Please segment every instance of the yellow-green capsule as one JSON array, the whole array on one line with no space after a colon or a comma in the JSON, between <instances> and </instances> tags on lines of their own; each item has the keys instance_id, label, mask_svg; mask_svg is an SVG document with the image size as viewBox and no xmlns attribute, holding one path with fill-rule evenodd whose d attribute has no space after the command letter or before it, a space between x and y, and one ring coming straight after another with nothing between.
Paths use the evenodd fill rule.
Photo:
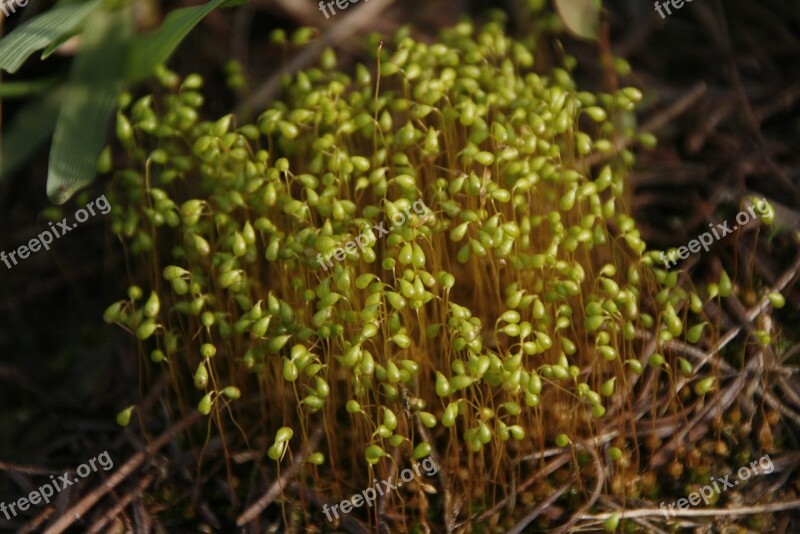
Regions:
<instances>
[{"instance_id":1,"label":"yellow-green capsule","mask_svg":"<svg viewBox=\"0 0 800 534\"><path fill-rule=\"evenodd\" d=\"M727 297L731 295L732 291L732 283L726 271L723 270L718 284L719 292L720 297Z\"/></svg>"},{"instance_id":2,"label":"yellow-green capsule","mask_svg":"<svg viewBox=\"0 0 800 534\"><path fill-rule=\"evenodd\" d=\"M116 128L116 132L117 136L124 146L128 146L133 138L133 132L132 127L129 120L120 111L117 114Z\"/></svg>"},{"instance_id":3,"label":"yellow-green capsule","mask_svg":"<svg viewBox=\"0 0 800 534\"><path fill-rule=\"evenodd\" d=\"M212 398L213 392L210 392L205 395L201 399L198 404L198 410L202 414L207 416L210 412L213 404L213 400Z\"/></svg>"},{"instance_id":4,"label":"yellow-green capsule","mask_svg":"<svg viewBox=\"0 0 800 534\"><path fill-rule=\"evenodd\" d=\"M401 348L408 349L411 345L411 340L409 336L402 334L397 334L391 338L393 342Z\"/></svg>"},{"instance_id":5,"label":"yellow-green capsule","mask_svg":"<svg viewBox=\"0 0 800 534\"><path fill-rule=\"evenodd\" d=\"M193 244L196 252L202 256L208 256L211 252L211 247L206 239L199 235L195 234L193 237Z\"/></svg>"},{"instance_id":6,"label":"yellow-green capsule","mask_svg":"<svg viewBox=\"0 0 800 534\"><path fill-rule=\"evenodd\" d=\"M320 409L324 406L325 400L315 395L308 395L301 400L301 403L308 407L312 413Z\"/></svg>"},{"instance_id":7,"label":"yellow-green capsule","mask_svg":"<svg viewBox=\"0 0 800 534\"><path fill-rule=\"evenodd\" d=\"M390 360L386 366L386 376L389 382L393 384L398 383L401 379L401 374L399 369L394 362Z\"/></svg>"},{"instance_id":8,"label":"yellow-green capsule","mask_svg":"<svg viewBox=\"0 0 800 534\"><path fill-rule=\"evenodd\" d=\"M432 448L430 444L426 442L420 442L415 448L413 452L412 457L416 460L428 457L432 453Z\"/></svg>"},{"instance_id":9,"label":"yellow-green capsule","mask_svg":"<svg viewBox=\"0 0 800 534\"><path fill-rule=\"evenodd\" d=\"M235 231L232 244L232 251L236 257L240 257L245 255L247 251L247 245L244 238L242 234Z\"/></svg>"},{"instance_id":10,"label":"yellow-green capsule","mask_svg":"<svg viewBox=\"0 0 800 534\"><path fill-rule=\"evenodd\" d=\"M426 257L420 245L414 243L412 247L413 251L412 256L412 263L416 268L420 269L425 266Z\"/></svg>"},{"instance_id":11,"label":"yellow-green capsule","mask_svg":"<svg viewBox=\"0 0 800 534\"><path fill-rule=\"evenodd\" d=\"M384 408L383 425L387 428L392 431L396 428L398 423L397 418L393 411L387 408Z\"/></svg>"},{"instance_id":12,"label":"yellow-green capsule","mask_svg":"<svg viewBox=\"0 0 800 534\"><path fill-rule=\"evenodd\" d=\"M680 370L683 376L687 378L693 375L693 367L691 363L687 360L679 356L678 361Z\"/></svg>"},{"instance_id":13,"label":"yellow-green capsule","mask_svg":"<svg viewBox=\"0 0 800 534\"><path fill-rule=\"evenodd\" d=\"M286 442L275 442L268 450L268 457L274 461L279 461L282 457L286 449Z\"/></svg>"},{"instance_id":14,"label":"yellow-green capsule","mask_svg":"<svg viewBox=\"0 0 800 534\"><path fill-rule=\"evenodd\" d=\"M103 150L98 158L96 165L97 172L101 174L109 173L112 169L113 164L112 159L110 147L106 146Z\"/></svg>"},{"instance_id":15,"label":"yellow-green capsule","mask_svg":"<svg viewBox=\"0 0 800 534\"><path fill-rule=\"evenodd\" d=\"M285 357L283 359L283 370L282 372L284 380L288 382L293 382L297 380L299 376L299 371L295 363L291 360Z\"/></svg>"},{"instance_id":16,"label":"yellow-green capsule","mask_svg":"<svg viewBox=\"0 0 800 534\"><path fill-rule=\"evenodd\" d=\"M699 381L695 386L694 390L696 394L701 396L706 394L714 388L715 381L715 377L709 377Z\"/></svg>"},{"instance_id":17,"label":"yellow-green capsule","mask_svg":"<svg viewBox=\"0 0 800 534\"><path fill-rule=\"evenodd\" d=\"M264 337L266 333L270 323L272 319L272 315L267 315L260 318L252 325L250 330L252 339L256 339Z\"/></svg>"},{"instance_id":18,"label":"yellow-green capsule","mask_svg":"<svg viewBox=\"0 0 800 534\"><path fill-rule=\"evenodd\" d=\"M348 400L346 404L346 408L347 412L353 414L361 412L361 407L359 403L355 400L351 399L352 400Z\"/></svg>"},{"instance_id":19,"label":"yellow-green capsule","mask_svg":"<svg viewBox=\"0 0 800 534\"><path fill-rule=\"evenodd\" d=\"M202 361L198 366L194 375L194 384L197 389L203 389L207 386L208 382L208 373L206 367Z\"/></svg>"},{"instance_id":20,"label":"yellow-green capsule","mask_svg":"<svg viewBox=\"0 0 800 534\"><path fill-rule=\"evenodd\" d=\"M507 429L511 437L516 440L522 440L525 436L525 432L523 427L515 424L516 425L510 425Z\"/></svg>"},{"instance_id":21,"label":"yellow-green capsule","mask_svg":"<svg viewBox=\"0 0 800 534\"><path fill-rule=\"evenodd\" d=\"M224 388L222 392L223 395L232 400L240 398L241 393L238 387L233 386L229 386Z\"/></svg>"},{"instance_id":22,"label":"yellow-green capsule","mask_svg":"<svg viewBox=\"0 0 800 534\"><path fill-rule=\"evenodd\" d=\"M372 465L376 464L382 457L387 456L387 454L380 446L372 444L365 451L365 457L368 462Z\"/></svg>"},{"instance_id":23,"label":"yellow-green capsule","mask_svg":"<svg viewBox=\"0 0 800 534\"><path fill-rule=\"evenodd\" d=\"M149 338L156 330L158 326L153 320L149 319L140 324L136 331L136 335L139 340L143 341Z\"/></svg>"},{"instance_id":24,"label":"yellow-green capsule","mask_svg":"<svg viewBox=\"0 0 800 534\"><path fill-rule=\"evenodd\" d=\"M136 407L132 405L119 412L116 417L116 421L118 425L123 427L127 426L130 422L132 412Z\"/></svg>"},{"instance_id":25,"label":"yellow-green capsule","mask_svg":"<svg viewBox=\"0 0 800 534\"><path fill-rule=\"evenodd\" d=\"M785 307L785 297L781 293L777 292L772 292L767 296L773 306L779 309Z\"/></svg>"},{"instance_id":26,"label":"yellow-green capsule","mask_svg":"<svg viewBox=\"0 0 800 534\"><path fill-rule=\"evenodd\" d=\"M701 336L704 328L707 323L706 322L702 322L690 328L687 333L687 340L691 343L697 343Z\"/></svg>"},{"instance_id":27,"label":"yellow-green capsule","mask_svg":"<svg viewBox=\"0 0 800 534\"><path fill-rule=\"evenodd\" d=\"M435 390L438 396L444 397L450 394L451 389L450 384L446 377L441 372L437 371L436 372Z\"/></svg>"},{"instance_id":28,"label":"yellow-green capsule","mask_svg":"<svg viewBox=\"0 0 800 534\"><path fill-rule=\"evenodd\" d=\"M213 344L209 343L205 343L201 345L200 351L201 355L204 359L208 359L213 357L216 353L216 348Z\"/></svg>"},{"instance_id":29,"label":"yellow-green capsule","mask_svg":"<svg viewBox=\"0 0 800 534\"><path fill-rule=\"evenodd\" d=\"M437 422L436 417L432 413L426 412L418 412L416 415L418 416L423 425L429 428L433 428Z\"/></svg>"},{"instance_id":30,"label":"yellow-green capsule","mask_svg":"<svg viewBox=\"0 0 800 534\"><path fill-rule=\"evenodd\" d=\"M649 356L648 361L648 365L654 368L658 368L662 366L665 362L664 358L660 353L654 353Z\"/></svg>"},{"instance_id":31,"label":"yellow-green capsule","mask_svg":"<svg viewBox=\"0 0 800 534\"><path fill-rule=\"evenodd\" d=\"M477 432L477 436L479 441L484 444L488 444L491 440L492 436L491 430L489 426L486 422L481 421L478 427Z\"/></svg>"},{"instance_id":32,"label":"yellow-green capsule","mask_svg":"<svg viewBox=\"0 0 800 534\"><path fill-rule=\"evenodd\" d=\"M624 362L626 363L630 368L633 373L637 375L641 375L644 370L642 364L637 360L633 359L629 359Z\"/></svg>"},{"instance_id":33,"label":"yellow-green capsule","mask_svg":"<svg viewBox=\"0 0 800 534\"><path fill-rule=\"evenodd\" d=\"M620 522L621 514L620 512L613 512L603 523L603 527L606 532L612 533L616 532Z\"/></svg>"},{"instance_id":34,"label":"yellow-green capsule","mask_svg":"<svg viewBox=\"0 0 800 534\"><path fill-rule=\"evenodd\" d=\"M318 465L316 466L322 465L325 461L325 457L323 453L319 452L315 452L308 456L309 457L305 460L309 463L313 465Z\"/></svg>"},{"instance_id":35,"label":"yellow-green capsule","mask_svg":"<svg viewBox=\"0 0 800 534\"><path fill-rule=\"evenodd\" d=\"M398 262L402 265L408 265L411 263L413 250L410 243L405 243L400 252L398 256Z\"/></svg>"},{"instance_id":36,"label":"yellow-green capsule","mask_svg":"<svg viewBox=\"0 0 800 534\"><path fill-rule=\"evenodd\" d=\"M288 442L293 436L293 430L289 427L285 426L280 428L276 431L275 438L275 443L281 443Z\"/></svg>"},{"instance_id":37,"label":"yellow-green capsule","mask_svg":"<svg viewBox=\"0 0 800 534\"><path fill-rule=\"evenodd\" d=\"M538 394L531 393L530 391L525 391L525 402L527 406L531 407L535 407L539 405L540 398Z\"/></svg>"},{"instance_id":38,"label":"yellow-green capsule","mask_svg":"<svg viewBox=\"0 0 800 534\"><path fill-rule=\"evenodd\" d=\"M450 427L454 425L458 414L458 401L455 401L448 404L443 413L442 418L442 424L446 427Z\"/></svg>"},{"instance_id":39,"label":"yellow-green capsule","mask_svg":"<svg viewBox=\"0 0 800 534\"><path fill-rule=\"evenodd\" d=\"M456 391L468 388L474 382L474 378L463 375L457 375L452 377L449 381L449 385L451 390Z\"/></svg>"},{"instance_id":40,"label":"yellow-green capsule","mask_svg":"<svg viewBox=\"0 0 800 534\"><path fill-rule=\"evenodd\" d=\"M602 384L600 390L601 394L607 397L613 395L615 388L616 377L613 377Z\"/></svg>"},{"instance_id":41,"label":"yellow-green capsule","mask_svg":"<svg viewBox=\"0 0 800 534\"><path fill-rule=\"evenodd\" d=\"M104 311L103 315L103 319L105 323L111 324L118 321L121 316L122 307L125 301L119 301L112 304Z\"/></svg>"}]
</instances>

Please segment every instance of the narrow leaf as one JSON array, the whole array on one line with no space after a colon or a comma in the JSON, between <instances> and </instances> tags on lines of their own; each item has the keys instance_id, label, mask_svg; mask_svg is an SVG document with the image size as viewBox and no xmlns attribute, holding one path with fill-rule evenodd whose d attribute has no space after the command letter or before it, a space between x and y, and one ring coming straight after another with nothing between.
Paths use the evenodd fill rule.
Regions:
<instances>
[{"instance_id":1,"label":"narrow leaf","mask_svg":"<svg viewBox=\"0 0 800 534\"><path fill-rule=\"evenodd\" d=\"M134 38L125 72L127 79L133 81L143 79L151 74L156 65L165 62L190 31L197 24L209 13L226 2L226 0L212 0L204 5L177 9L168 14L160 28L152 33L138 35Z\"/></svg>"},{"instance_id":2,"label":"narrow leaf","mask_svg":"<svg viewBox=\"0 0 800 534\"><path fill-rule=\"evenodd\" d=\"M128 10L113 13L99 11L94 13L87 22L83 37L82 49L73 64L64 102L59 114L50 154L47 188L48 197L54 202L60 204L64 202L93 179L96 173L96 162L104 147L107 126L111 115L116 106L117 95L121 89L123 72L132 33L132 17Z\"/></svg>"},{"instance_id":3,"label":"narrow leaf","mask_svg":"<svg viewBox=\"0 0 800 534\"><path fill-rule=\"evenodd\" d=\"M33 18L16 28L7 36L0 41L0 68L10 73L16 72L29 56L38 50L46 47L66 34L71 34L101 2L101 0L92 0L86 3L59 6Z\"/></svg>"}]
</instances>

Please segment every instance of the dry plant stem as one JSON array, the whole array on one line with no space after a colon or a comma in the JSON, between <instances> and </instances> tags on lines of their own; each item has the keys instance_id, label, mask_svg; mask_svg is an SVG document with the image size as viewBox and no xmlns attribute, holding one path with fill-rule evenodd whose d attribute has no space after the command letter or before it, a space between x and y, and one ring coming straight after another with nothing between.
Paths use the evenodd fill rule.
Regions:
<instances>
[{"instance_id":1,"label":"dry plant stem","mask_svg":"<svg viewBox=\"0 0 800 534\"><path fill-rule=\"evenodd\" d=\"M651 534L669 534L665 531L658 528L651 522L643 518L629 518L638 524L642 525L646 529L645 531ZM600 500L603 505L621 513L625 510L623 507L614 501L606 497L601 497Z\"/></svg>"},{"instance_id":2,"label":"dry plant stem","mask_svg":"<svg viewBox=\"0 0 800 534\"><path fill-rule=\"evenodd\" d=\"M288 65L278 71L255 91L249 98L239 105L235 114L240 117L247 115L253 109L259 109L265 107L277 94L280 88L281 78L286 74L293 74L312 65L322 51L327 46L335 46L345 39L355 34L362 29L369 26L379 17L380 13L388 8L395 0L373 0L345 16L322 35L317 41L310 45L290 61Z\"/></svg>"},{"instance_id":3,"label":"dry plant stem","mask_svg":"<svg viewBox=\"0 0 800 534\"><path fill-rule=\"evenodd\" d=\"M269 489L269 490L238 517L237 522L237 526L243 526L249 523L259 515L267 506L273 502L286 486L287 482L297 474L307 454L315 449L322 435L322 427L320 426L315 430L307 444L307 450L296 456L293 463Z\"/></svg>"},{"instance_id":4,"label":"dry plant stem","mask_svg":"<svg viewBox=\"0 0 800 534\"><path fill-rule=\"evenodd\" d=\"M765 350L773 363L778 361L770 347L766 347L763 351L759 351L758 356L750 360L744 369L733 382L720 392L716 401L707 405L686 425L656 454L652 458L650 464L653 467L665 462L667 457L674 449L677 444L682 442L688 434L690 440L705 432L704 428L695 428L697 424L710 418L715 411L721 412L727 409L745 387L750 375L755 372L757 368L764 368L764 354ZM737 335L744 328L751 336L755 330L752 324L757 315L763 312L769 304L769 299L765 296L760 303L747 311L737 296L732 294L727 299L728 308L739 321L740 325L730 330L718 344L717 348L710 354L714 354ZM795 275L800 264L796 261L793 267L783 275L776 286L777 291L782 290ZM766 400L772 393L763 391ZM800 417L792 419L800 425ZM717 261L717 268L721 271L721 266ZM760 390L760 384L756 384L756 388ZM773 401L777 400L772 396Z\"/></svg>"},{"instance_id":5,"label":"dry plant stem","mask_svg":"<svg viewBox=\"0 0 800 534\"><path fill-rule=\"evenodd\" d=\"M61 518L43 532L46 534L58 534L63 532L86 513L106 494L112 490L143 464L147 457L153 454L177 436L181 434L199 419L201 415L199 411L193 411L151 443L146 449L135 454L98 488L87 495L66 511Z\"/></svg>"},{"instance_id":6,"label":"dry plant stem","mask_svg":"<svg viewBox=\"0 0 800 534\"><path fill-rule=\"evenodd\" d=\"M572 526L579 521L581 515L591 508L599 498L605 481L605 476L601 460L595 449L590 449L587 451L592 455L596 469L596 481L594 490L589 500L574 514L567 523L558 528L554 533L559 534L571 532Z\"/></svg>"},{"instance_id":7,"label":"dry plant stem","mask_svg":"<svg viewBox=\"0 0 800 534\"><path fill-rule=\"evenodd\" d=\"M584 441L582 441L575 444L575 448L578 450L589 450L598 447L607 443L619 435L619 431L614 430ZM522 457L517 462L537 460L543 458L565 453L569 451L569 447L554 447L556 448L547 449L543 451Z\"/></svg>"},{"instance_id":8,"label":"dry plant stem","mask_svg":"<svg viewBox=\"0 0 800 534\"><path fill-rule=\"evenodd\" d=\"M763 389L763 387L757 387L755 393L763 397L766 402L772 407L778 410L787 417L792 420L797 427L800 428L800 415L787 406L782 402L772 393Z\"/></svg>"},{"instance_id":9,"label":"dry plant stem","mask_svg":"<svg viewBox=\"0 0 800 534\"><path fill-rule=\"evenodd\" d=\"M567 451L562 451L562 455L553 460L543 469L536 472L527 480L514 490L517 494L524 491L535 482L541 478L548 476L568 462L571 458ZM478 523L483 522L493 515L499 512L504 505L512 498L509 496L499 501L491 508L487 510L476 519Z\"/></svg>"},{"instance_id":10,"label":"dry plant stem","mask_svg":"<svg viewBox=\"0 0 800 534\"><path fill-rule=\"evenodd\" d=\"M729 343L741 332L742 326L740 325L731 329L724 335L713 349L707 353L705 357L696 365L695 369L699 369L703 366L723 348ZM800 271L800 255L798 255L789 269L783 273L774 286L768 293L773 292L782 292L797 276ZM750 324L754 319L771 305L769 299L765 296L759 301L757 305L746 311L745 316Z\"/></svg>"},{"instance_id":11,"label":"dry plant stem","mask_svg":"<svg viewBox=\"0 0 800 534\"><path fill-rule=\"evenodd\" d=\"M800 388L797 384L789 384L787 378L779 377L777 380L778 385L788 400L792 402L796 406L794 407L800 408L800 396L797 392Z\"/></svg>"},{"instance_id":12,"label":"dry plant stem","mask_svg":"<svg viewBox=\"0 0 800 534\"><path fill-rule=\"evenodd\" d=\"M785 502L760 505L737 507L739 508L714 508L698 510L671 510L670 512L673 516L680 517L713 517L731 515L748 515L761 514L796 509L800 509L800 500L793 500ZM660 516L663 517L664 513L662 509L658 508L640 508L642 509L628 510L621 513L622 519L630 519L640 517ZM598 514L585 514L580 516L580 520L601 522L609 518L613 513L607 512Z\"/></svg>"},{"instance_id":13,"label":"dry plant stem","mask_svg":"<svg viewBox=\"0 0 800 534\"><path fill-rule=\"evenodd\" d=\"M380 524L386 513L386 508L390 495L387 491L387 493L378 497L376 507L376 511L378 518L378 523ZM396 461L392 461L390 465L391 465L388 476L384 479L386 480L394 478L397 473Z\"/></svg>"},{"instance_id":14,"label":"dry plant stem","mask_svg":"<svg viewBox=\"0 0 800 534\"><path fill-rule=\"evenodd\" d=\"M20 534L26 534L30 532L38 531L38 530L43 523L45 521L51 516L56 509L54 505L48 505L43 511L21 528L18 532Z\"/></svg>"},{"instance_id":15,"label":"dry plant stem","mask_svg":"<svg viewBox=\"0 0 800 534\"><path fill-rule=\"evenodd\" d=\"M453 524L456 514L452 513L452 496L450 490L450 481L437 450L436 451L435 442L431 437L426 427L422 423L418 417L416 418L416 427L422 438L426 442L431 444L431 450L430 455L436 465L439 466L438 474L442 485L444 496L444 515L445 527L449 533L454 530ZM415 396L419 396L416 386L414 392Z\"/></svg>"},{"instance_id":16,"label":"dry plant stem","mask_svg":"<svg viewBox=\"0 0 800 534\"><path fill-rule=\"evenodd\" d=\"M662 342L662 347L669 352L674 352L684 356L687 356L698 362L702 362L707 358L707 354L701 350L680 340L673 339L667 342ZM721 360L718 364L720 369L730 376L737 374L739 373L725 361ZM655 338L651 333L637 328L636 333L637 338L648 340Z\"/></svg>"},{"instance_id":17,"label":"dry plant stem","mask_svg":"<svg viewBox=\"0 0 800 534\"><path fill-rule=\"evenodd\" d=\"M42 468L12 463L10 462L0 461L0 470L4 471L19 472L27 474L44 476L59 473L58 471Z\"/></svg>"},{"instance_id":18,"label":"dry plant stem","mask_svg":"<svg viewBox=\"0 0 800 534\"><path fill-rule=\"evenodd\" d=\"M552 505L555 501L575 483L575 477L573 477L567 483L557 490L537 506L526 516L507 532L510 534L519 534L524 531L526 527L548 507Z\"/></svg>"},{"instance_id":19,"label":"dry plant stem","mask_svg":"<svg viewBox=\"0 0 800 534\"><path fill-rule=\"evenodd\" d=\"M88 534L92 534L104 531L104 527L127 507L129 503L139 496L151 484L155 477L154 473L149 473L138 482L135 488L131 489L124 497L117 502L117 504L108 510L99 521L95 522L87 532Z\"/></svg>"},{"instance_id":20,"label":"dry plant stem","mask_svg":"<svg viewBox=\"0 0 800 534\"><path fill-rule=\"evenodd\" d=\"M735 380L721 391L713 402L709 402L701 408L698 414L690 421L674 432L674 436L651 458L650 467L654 468L664 464L673 452L677 445L686 441L688 436L688 441L697 441L707 430L706 425L698 427L699 423L704 422L712 418L714 414L724 412L740 394L750 373L756 368L759 358L753 358L747 366Z\"/></svg>"}]
</instances>

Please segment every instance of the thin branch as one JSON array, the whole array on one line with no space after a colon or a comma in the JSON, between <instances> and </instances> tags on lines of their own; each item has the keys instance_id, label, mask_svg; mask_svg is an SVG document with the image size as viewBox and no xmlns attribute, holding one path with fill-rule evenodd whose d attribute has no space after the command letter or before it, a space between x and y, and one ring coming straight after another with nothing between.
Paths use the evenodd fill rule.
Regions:
<instances>
[{"instance_id":1,"label":"thin branch","mask_svg":"<svg viewBox=\"0 0 800 534\"><path fill-rule=\"evenodd\" d=\"M800 499L791 501L761 505L747 506L735 508L713 508L698 510L679 510L672 509L668 511L660 508L645 508L621 511L621 519L630 519L640 517L647 517L661 515L668 513L676 517L714 517L728 515L750 515L768 513L796 509L800 509ZM601 522L612 516L614 512L607 512L596 514L584 514L580 516L580 520Z\"/></svg>"},{"instance_id":2,"label":"thin branch","mask_svg":"<svg viewBox=\"0 0 800 534\"><path fill-rule=\"evenodd\" d=\"M322 435L323 426L319 426L312 435L307 445L306 450L296 456L293 463L281 476L278 480L274 482L267 492L254 503L237 518L237 526L243 526L249 523L254 519L268 506L278 497L286 486L289 480L293 478L298 472L307 454L314 450L319 442Z\"/></svg>"},{"instance_id":3,"label":"thin branch","mask_svg":"<svg viewBox=\"0 0 800 534\"><path fill-rule=\"evenodd\" d=\"M201 417L201 413L195 410L151 443L146 449L135 454L122 466L102 485L84 497L62 515L55 523L45 530L43 534L61 534L77 520L84 516L103 496L112 490L140 467L147 457L153 454L165 445L177 435L182 433Z\"/></svg>"}]
</instances>

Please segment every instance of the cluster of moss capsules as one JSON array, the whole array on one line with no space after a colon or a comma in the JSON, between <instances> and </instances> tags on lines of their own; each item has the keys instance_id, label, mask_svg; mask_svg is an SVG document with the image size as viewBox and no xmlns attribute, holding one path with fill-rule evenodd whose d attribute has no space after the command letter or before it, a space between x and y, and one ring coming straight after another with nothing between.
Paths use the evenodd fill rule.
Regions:
<instances>
[{"instance_id":1,"label":"cluster of moss capsules","mask_svg":"<svg viewBox=\"0 0 800 534\"><path fill-rule=\"evenodd\" d=\"M704 301L731 290L728 276L705 298L678 287L678 272L659 269L659 251L648 251L626 207L625 180L635 158L614 142L634 136L633 108L642 95L635 87L600 94L578 91L567 66L536 74L532 48L507 36L494 22L478 30L466 21L446 31L435 45L414 40L407 29L371 52L377 68L357 65L352 76L337 70L334 51L326 49L319 65L286 80L283 98L261 114L255 124L239 125L231 114L214 121L200 121L202 78L159 71L166 96L125 102L117 118L117 135L134 164L115 173L110 189L114 231L141 263L141 283L106 311L105 320L134 332L151 361L168 373L179 406L197 405L220 429L266 427L259 440L271 461L286 462L285 454L305 454L313 474L329 465L329 477L314 477L321 493L337 497L386 477L392 470L433 454L449 477L407 486L404 491L444 484L465 503L465 518L507 496L523 472L518 459L555 445L561 447L598 435L605 426L622 426L626 402L642 374L693 377L692 364L657 351L643 356L643 331L659 344L702 334ZM363 251L343 246L383 222L387 235L371 235ZM303 451L313 430L322 426L325 438L317 451ZM695 394L702 395L713 389L713 376L696 380ZM347 251L341 261L319 264L341 246ZM408 507L398 493L386 496L391 506ZM421 200L425 214L408 208ZM645 134L637 139L647 146L655 141Z\"/></svg>"}]
</instances>

